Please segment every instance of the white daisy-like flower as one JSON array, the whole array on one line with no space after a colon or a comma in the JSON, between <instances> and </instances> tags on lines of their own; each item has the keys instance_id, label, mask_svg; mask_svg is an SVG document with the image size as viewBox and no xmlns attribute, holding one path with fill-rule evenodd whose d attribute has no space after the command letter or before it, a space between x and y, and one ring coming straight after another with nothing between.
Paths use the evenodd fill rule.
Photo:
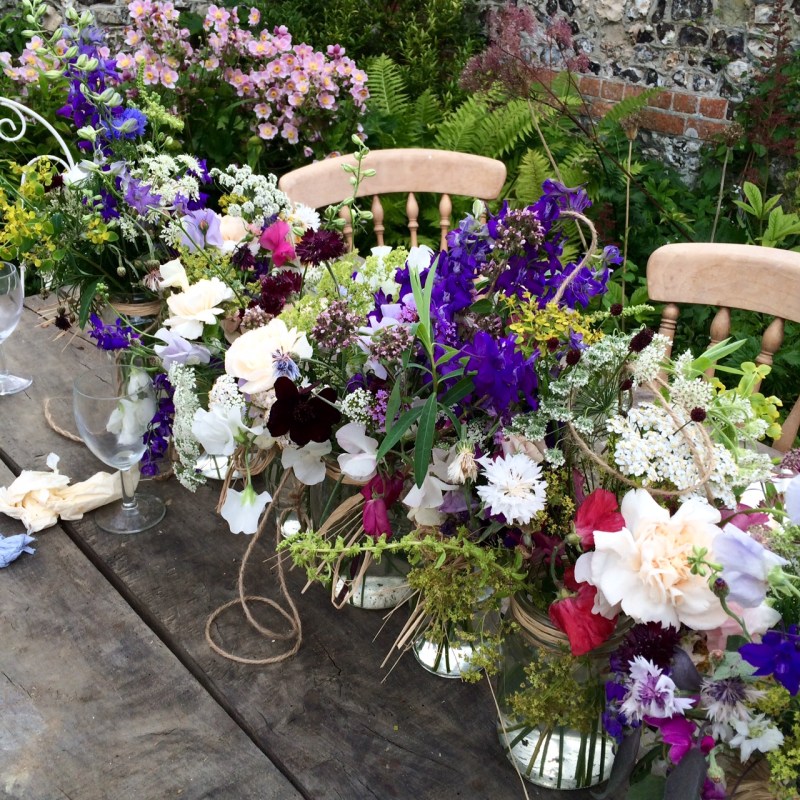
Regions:
<instances>
[{"instance_id":1,"label":"white daisy-like flower","mask_svg":"<svg viewBox=\"0 0 800 800\"><path fill-rule=\"evenodd\" d=\"M508 523L526 524L545 507L547 482L541 479L541 467L525 454L519 453L492 460L486 456L478 460L489 485L477 487L477 492L490 514L503 516Z\"/></svg>"},{"instance_id":2,"label":"white daisy-like flower","mask_svg":"<svg viewBox=\"0 0 800 800\"><path fill-rule=\"evenodd\" d=\"M763 753L776 749L782 745L784 737L780 730L772 724L772 720L768 719L764 714L758 714L747 720L733 720L733 725L737 734L730 740L729 744L732 748L740 747L740 756L742 763L746 762L754 751L757 750Z\"/></svg>"},{"instance_id":3,"label":"white daisy-like flower","mask_svg":"<svg viewBox=\"0 0 800 800\"><path fill-rule=\"evenodd\" d=\"M309 229L316 231L319 229L321 222L318 212L314 209L301 204L297 204L291 213L292 220L298 223L305 229Z\"/></svg>"}]
</instances>

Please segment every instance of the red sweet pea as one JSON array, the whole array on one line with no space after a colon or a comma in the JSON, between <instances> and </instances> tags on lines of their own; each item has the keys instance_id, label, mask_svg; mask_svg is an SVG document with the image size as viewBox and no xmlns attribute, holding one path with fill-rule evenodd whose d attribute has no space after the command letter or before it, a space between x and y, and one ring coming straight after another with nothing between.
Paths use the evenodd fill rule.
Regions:
<instances>
[{"instance_id":1,"label":"red sweet pea","mask_svg":"<svg viewBox=\"0 0 800 800\"><path fill-rule=\"evenodd\" d=\"M619 510L616 496L606 489L598 488L593 491L583 502L578 509L575 520L575 530L580 538L584 550L588 550L594 547L594 531L614 532L621 530L625 524L624 519Z\"/></svg>"},{"instance_id":2,"label":"red sweet pea","mask_svg":"<svg viewBox=\"0 0 800 800\"><path fill-rule=\"evenodd\" d=\"M272 252L272 258L275 267L281 267L288 261L295 258L295 251L293 246L289 240L291 233L291 227L284 221L279 219L263 231L259 240L261 247Z\"/></svg>"},{"instance_id":3,"label":"red sweet pea","mask_svg":"<svg viewBox=\"0 0 800 800\"><path fill-rule=\"evenodd\" d=\"M549 616L552 623L568 636L571 651L574 656L584 655L600 645L610 637L616 627L617 617L609 619L592 612L597 589L586 582L577 584L577 594L556 601L549 606ZM570 578L568 585L575 585L574 578ZM567 581L567 574L565 574L565 584Z\"/></svg>"},{"instance_id":4,"label":"red sweet pea","mask_svg":"<svg viewBox=\"0 0 800 800\"><path fill-rule=\"evenodd\" d=\"M403 477L397 474L388 479L380 475L376 475L360 490L365 499L362 515L365 532L376 539L385 534L388 538L393 534L388 514L389 509L399 497L403 488Z\"/></svg>"}]
</instances>

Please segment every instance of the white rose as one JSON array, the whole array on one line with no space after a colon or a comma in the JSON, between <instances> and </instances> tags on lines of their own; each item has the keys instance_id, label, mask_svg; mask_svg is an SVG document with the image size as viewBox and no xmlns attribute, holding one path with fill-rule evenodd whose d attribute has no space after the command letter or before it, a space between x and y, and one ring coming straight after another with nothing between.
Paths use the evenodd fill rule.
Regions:
<instances>
[{"instance_id":1,"label":"white rose","mask_svg":"<svg viewBox=\"0 0 800 800\"><path fill-rule=\"evenodd\" d=\"M189 287L186 291L170 296L166 301L171 314L170 318L164 321L164 325L172 328L174 332L188 340L196 339L202 335L204 324L212 325L216 323L216 317L225 311L218 305L234 297L232 289L215 277L209 280L201 280Z\"/></svg>"},{"instance_id":2,"label":"white rose","mask_svg":"<svg viewBox=\"0 0 800 800\"><path fill-rule=\"evenodd\" d=\"M244 393L255 394L271 389L279 376L285 374L290 377L297 368L294 362L301 359L309 359L314 352L305 335L294 328L289 329L281 319L274 318L267 325L247 331L232 343L226 354L225 361L226 374L245 380L245 384L240 387Z\"/></svg>"}]
</instances>

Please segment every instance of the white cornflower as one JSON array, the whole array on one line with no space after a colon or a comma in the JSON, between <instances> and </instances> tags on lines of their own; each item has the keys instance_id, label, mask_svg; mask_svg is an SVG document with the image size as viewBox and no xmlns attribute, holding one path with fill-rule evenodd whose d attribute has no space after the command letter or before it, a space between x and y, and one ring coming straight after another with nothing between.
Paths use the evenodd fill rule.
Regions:
<instances>
[{"instance_id":1,"label":"white cornflower","mask_svg":"<svg viewBox=\"0 0 800 800\"><path fill-rule=\"evenodd\" d=\"M737 734L730 740L729 744L732 748L740 747L740 756L742 763L746 762L754 751L757 750L763 753L776 749L783 743L784 737L780 730L772 724L772 720L768 719L764 714L758 714L748 720L734 720L733 725Z\"/></svg>"},{"instance_id":2,"label":"white cornflower","mask_svg":"<svg viewBox=\"0 0 800 800\"><path fill-rule=\"evenodd\" d=\"M660 718L667 718L676 715L683 715L696 701L692 698L681 698L675 697L676 686L672 679L663 674L662 670L653 663L641 656L635 656L629 664L630 676L627 684L628 692L620 707L621 712L632 722L639 721L645 716Z\"/></svg>"},{"instance_id":3,"label":"white cornflower","mask_svg":"<svg viewBox=\"0 0 800 800\"><path fill-rule=\"evenodd\" d=\"M492 460L487 457L478 459L489 485L477 487L477 492L490 514L503 516L508 523L526 524L545 507L547 482L541 479L541 467L526 455L520 453Z\"/></svg>"},{"instance_id":4,"label":"white cornflower","mask_svg":"<svg viewBox=\"0 0 800 800\"><path fill-rule=\"evenodd\" d=\"M701 687L700 704L706 711L708 719L715 723L724 724L731 723L735 720L744 721L749 721L751 717L750 712L745 703L757 700L764 696L765 692L757 690L747 683L740 676L735 676L718 680L704 679Z\"/></svg>"},{"instance_id":5,"label":"white cornflower","mask_svg":"<svg viewBox=\"0 0 800 800\"><path fill-rule=\"evenodd\" d=\"M297 222L305 229L310 229L314 231L319 230L321 222L318 212L314 209L301 204L297 204L294 209L291 215L293 222Z\"/></svg>"}]
</instances>

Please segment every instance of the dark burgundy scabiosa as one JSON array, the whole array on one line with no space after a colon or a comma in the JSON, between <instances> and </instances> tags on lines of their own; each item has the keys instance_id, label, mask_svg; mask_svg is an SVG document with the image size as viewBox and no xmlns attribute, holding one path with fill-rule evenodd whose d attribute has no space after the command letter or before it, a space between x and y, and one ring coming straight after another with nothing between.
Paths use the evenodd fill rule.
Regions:
<instances>
[{"instance_id":1,"label":"dark burgundy scabiosa","mask_svg":"<svg viewBox=\"0 0 800 800\"><path fill-rule=\"evenodd\" d=\"M694 407L690 413L690 417L693 422L700 423L704 421L707 417L707 413L705 409L701 407Z\"/></svg>"},{"instance_id":2,"label":"dark burgundy scabiosa","mask_svg":"<svg viewBox=\"0 0 800 800\"><path fill-rule=\"evenodd\" d=\"M324 262L337 259L345 253L346 247L344 240L337 232L323 229L315 231L309 229L303 235L295 248L296 254L302 264L318 265Z\"/></svg>"},{"instance_id":3,"label":"dark burgundy scabiosa","mask_svg":"<svg viewBox=\"0 0 800 800\"><path fill-rule=\"evenodd\" d=\"M629 349L631 352L638 353L645 349L652 341L655 333L651 328L643 328L632 337L629 345Z\"/></svg>"},{"instance_id":4,"label":"dark burgundy scabiosa","mask_svg":"<svg viewBox=\"0 0 800 800\"><path fill-rule=\"evenodd\" d=\"M261 295L256 304L267 313L276 316L282 311L291 295L300 291L302 281L302 277L299 273L292 270L284 270L270 273L261 279Z\"/></svg>"},{"instance_id":5,"label":"dark burgundy scabiosa","mask_svg":"<svg viewBox=\"0 0 800 800\"><path fill-rule=\"evenodd\" d=\"M619 316L622 314L623 308L622 304L618 303L615 303L610 306L609 312L611 316Z\"/></svg>"},{"instance_id":6,"label":"dark burgundy scabiosa","mask_svg":"<svg viewBox=\"0 0 800 800\"><path fill-rule=\"evenodd\" d=\"M610 658L611 667L614 672L627 674L629 670L629 662L637 655L649 660L662 670L667 668L671 663L675 648L680 640L680 631L671 627L662 627L657 621L634 625L628 632L620 645Z\"/></svg>"},{"instance_id":7,"label":"dark burgundy scabiosa","mask_svg":"<svg viewBox=\"0 0 800 800\"><path fill-rule=\"evenodd\" d=\"M324 442L330 438L333 425L340 420L342 414L332 405L337 399L336 391L329 386L314 395L311 388L299 389L289 378L279 377L275 383L276 402L272 406L267 424L270 434L275 437L286 435L298 446L302 447L311 441Z\"/></svg>"}]
</instances>

